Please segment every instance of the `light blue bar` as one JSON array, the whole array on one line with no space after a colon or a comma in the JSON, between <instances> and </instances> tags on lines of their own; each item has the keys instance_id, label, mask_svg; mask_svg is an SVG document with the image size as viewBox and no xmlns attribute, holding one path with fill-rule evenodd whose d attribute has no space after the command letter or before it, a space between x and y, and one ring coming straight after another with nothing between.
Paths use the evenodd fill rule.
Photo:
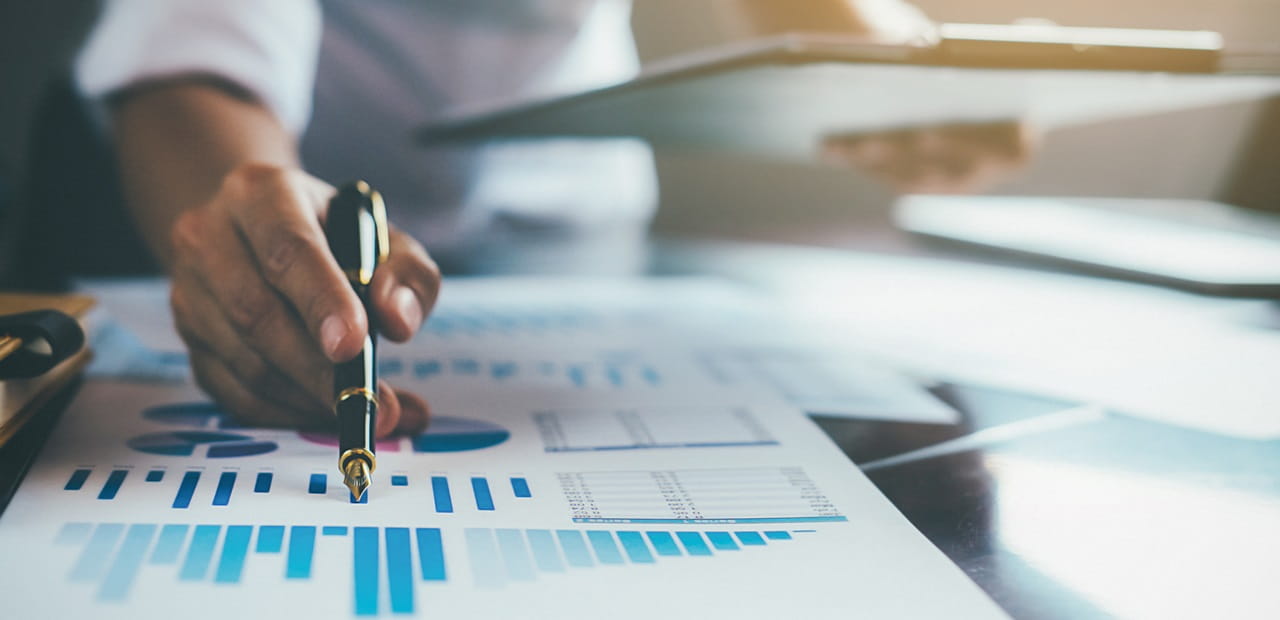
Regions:
<instances>
[{"instance_id":1,"label":"light blue bar","mask_svg":"<svg viewBox=\"0 0 1280 620\"><path fill-rule=\"evenodd\" d=\"M589 552L581 532L576 530L557 530L556 535L569 566L578 567L593 567L594 563Z\"/></svg>"},{"instance_id":2,"label":"light blue bar","mask_svg":"<svg viewBox=\"0 0 1280 620\"><path fill-rule=\"evenodd\" d=\"M436 513L453 513L453 506L447 478L440 476L433 476L431 479Z\"/></svg>"},{"instance_id":3,"label":"light blue bar","mask_svg":"<svg viewBox=\"0 0 1280 620\"><path fill-rule=\"evenodd\" d=\"M386 562L391 609L392 613L409 614L414 613L414 601L412 555L409 528L390 527L385 529Z\"/></svg>"},{"instance_id":4,"label":"light blue bar","mask_svg":"<svg viewBox=\"0 0 1280 620\"><path fill-rule=\"evenodd\" d=\"M663 531L651 531L646 533L655 550L659 556L679 556L683 555L671 534Z\"/></svg>"},{"instance_id":5,"label":"light blue bar","mask_svg":"<svg viewBox=\"0 0 1280 620\"><path fill-rule=\"evenodd\" d=\"M681 531L676 534L689 556L708 556L712 555L712 551L698 532Z\"/></svg>"},{"instance_id":6,"label":"light blue bar","mask_svg":"<svg viewBox=\"0 0 1280 620\"><path fill-rule=\"evenodd\" d=\"M232 525L227 527L227 531L224 540L221 557L214 578L215 583L240 583L253 526L245 525Z\"/></svg>"},{"instance_id":7,"label":"light blue bar","mask_svg":"<svg viewBox=\"0 0 1280 620\"><path fill-rule=\"evenodd\" d=\"M719 531L707 532L706 536L716 550L739 550L739 547L731 535L727 532Z\"/></svg>"},{"instance_id":8,"label":"light blue bar","mask_svg":"<svg viewBox=\"0 0 1280 620\"><path fill-rule=\"evenodd\" d=\"M757 532L735 532L735 534L741 544L745 546L756 546L765 545L766 543L763 537Z\"/></svg>"},{"instance_id":9,"label":"light blue bar","mask_svg":"<svg viewBox=\"0 0 1280 620\"><path fill-rule=\"evenodd\" d=\"M496 535L499 548L502 554L508 577L513 581L532 581L534 577L534 572L530 557L521 531L516 529L496 529Z\"/></svg>"},{"instance_id":10,"label":"light blue bar","mask_svg":"<svg viewBox=\"0 0 1280 620\"><path fill-rule=\"evenodd\" d=\"M478 510L485 511L493 511L495 508L487 479L482 477L471 477L471 483L476 504Z\"/></svg>"},{"instance_id":11,"label":"light blue bar","mask_svg":"<svg viewBox=\"0 0 1280 620\"><path fill-rule=\"evenodd\" d=\"M101 601L124 601L146 554L157 528L155 524L134 524L129 527L119 551L98 592L97 599Z\"/></svg>"},{"instance_id":12,"label":"light blue bar","mask_svg":"<svg viewBox=\"0 0 1280 620\"><path fill-rule=\"evenodd\" d=\"M408 486L408 480L407 476L403 475L395 475L391 476L391 486Z\"/></svg>"},{"instance_id":13,"label":"light blue bar","mask_svg":"<svg viewBox=\"0 0 1280 620\"><path fill-rule=\"evenodd\" d=\"M326 536L346 536L348 533L348 527L344 526L323 526L322 530L322 534Z\"/></svg>"},{"instance_id":14,"label":"light blue bar","mask_svg":"<svg viewBox=\"0 0 1280 620\"><path fill-rule=\"evenodd\" d=\"M287 556L286 579L309 579L311 575L312 560L315 544L316 526L291 526L290 531L289 548Z\"/></svg>"},{"instance_id":15,"label":"light blue bar","mask_svg":"<svg viewBox=\"0 0 1280 620\"><path fill-rule=\"evenodd\" d=\"M167 524L162 527L156 546L149 560L149 564L162 565L176 564L180 555L189 527L185 524Z\"/></svg>"},{"instance_id":16,"label":"light blue bar","mask_svg":"<svg viewBox=\"0 0 1280 620\"><path fill-rule=\"evenodd\" d=\"M91 523L77 522L70 522L64 524L55 539L55 544L65 545L86 542L92 529Z\"/></svg>"},{"instance_id":17,"label":"light blue bar","mask_svg":"<svg viewBox=\"0 0 1280 620\"><path fill-rule=\"evenodd\" d=\"M533 553L535 563L538 569L545 572L564 572L565 568L559 557L555 542L549 530L527 530L526 533L530 547Z\"/></svg>"},{"instance_id":18,"label":"light blue bar","mask_svg":"<svg viewBox=\"0 0 1280 620\"><path fill-rule=\"evenodd\" d=\"M269 493L273 482L273 472L259 472L256 477L254 489L254 493Z\"/></svg>"},{"instance_id":19,"label":"light blue bar","mask_svg":"<svg viewBox=\"0 0 1280 620\"><path fill-rule=\"evenodd\" d=\"M635 531L618 531L617 536L631 563L654 563L655 559L650 551L641 534Z\"/></svg>"},{"instance_id":20,"label":"light blue bar","mask_svg":"<svg viewBox=\"0 0 1280 620\"><path fill-rule=\"evenodd\" d=\"M464 533L468 548L473 579L477 586L494 588L503 586L505 582L505 574L501 565L496 544L493 535L492 530L480 528L467 528Z\"/></svg>"},{"instance_id":21,"label":"light blue bar","mask_svg":"<svg viewBox=\"0 0 1280 620\"><path fill-rule=\"evenodd\" d=\"M589 541L598 561L603 565L620 564L624 563L623 558L610 532L597 530L591 530L586 533Z\"/></svg>"},{"instance_id":22,"label":"light blue bar","mask_svg":"<svg viewBox=\"0 0 1280 620\"><path fill-rule=\"evenodd\" d=\"M201 474L199 471L188 471L184 473L178 492L172 505L176 509L185 509L189 507L191 500L200 478Z\"/></svg>"},{"instance_id":23,"label":"light blue bar","mask_svg":"<svg viewBox=\"0 0 1280 620\"><path fill-rule=\"evenodd\" d=\"M791 540L792 538L791 534L786 531L766 531L765 534L766 537L771 540Z\"/></svg>"},{"instance_id":24,"label":"light blue bar","mask_svg":"<svg viewBox=\"0 0 1280 620\"><path fill-rule=\"evenodd\" d=\"M354 527L354 558L353 562L354 578L354 613L359 616L378 615L379 565L379 550L378 527Z\"/></svg>"},{"instance_id":25,"label":"light blue bar","mask_svg":"<svg viewBox=\"0 0 1280 620\"><path fill-rule=\"evenodd\" d=\"M115 523L104 523L96 526L80 555L70 574L69 579L74 582L85 582L92 581L101 576L106 569L112 552L115 548L125 529L123 524Z\"/></svg>"},{"instance_id":26,"label":"light blue bar","mask_svg":"<svg viewBox=\"0 0 1280 620\"><path fill-rule=\"evenodd\" d=\"M256 544L255 551L259 553L280 553L283 547L284 531L284 526L274 525L259 526L258 538Z\"/></svg>"},{"instance_id":27,"label":"light blue bar","mask_svg":"<svg viewBox=\"0 0 1280 620\"><path fill-rule=\"evenodd\" d=\"M121 486L128 474L128 470L119 470L112 471L97 497L100 500L113 500L116 496Z\"/></svg>"},{"instance_id":28,"label":"light blue bar","mask_svg":"<svg viewBox=\"0 0 1280 620\"><path fill-rule=\"evenodd\" d=\"M441 531L437 528L417 528L416 533L418 545L421 572L423 581L445 581L447 577L441 535Z\"/></svg>"},{"instance_id":29,"label":"light blue bar","mask_svg":"<svg viewBox=\"0 0 1280 620\"><path fill-rule=\"evenodd\" d=\"M637 523L660 524L754 524L787 523L836 522L846 522L847 518L843 516L819 516L815 517L787 517L753 518L703 519L636 518L575 518L574 521L580 523Z\"/></svg>"},{"instance_id":30,"label":"light blue bar","mask_svg":"<svg viewBox=\"0 0 1280 620\"><path fill-rule=\"evenodd\" d=\"M325 494L327 490L327 474L315 473L310 475L308 491L311 494Z\"/></svg>"},{"instance_id":31,"label":"light blue bar","mask_svg":"<svg viewBox=\"0 0 1280 620\"><path fill-rule=\"evenodd\" d=\"M205 578L221 528L217 525L196 525L188 551L179 575L180 581L199 581Z\"/></svg>"},{"instance_id":32,"label":"light blue bar","mask_svg":"<svg viewBox=\"0 0 1280 620\"><path fill-rule=\"evenodd\" d=\"M530 488L526 478L520 477L511 477L511 483L514 495L518 498L528 498L532 497Z\"/></svg>"},{"instance_id":33,"label":"light blue bar","mask_svg":"<svg viewBox=\"0 0 1280 620\"><path fill-rule=\"evenodd\" d=\"M225 471L221 473L212 504L215 506L224 506L228 505L235 483L237 477L237 473L233 471Z\"/></svg>"}]
</instances>

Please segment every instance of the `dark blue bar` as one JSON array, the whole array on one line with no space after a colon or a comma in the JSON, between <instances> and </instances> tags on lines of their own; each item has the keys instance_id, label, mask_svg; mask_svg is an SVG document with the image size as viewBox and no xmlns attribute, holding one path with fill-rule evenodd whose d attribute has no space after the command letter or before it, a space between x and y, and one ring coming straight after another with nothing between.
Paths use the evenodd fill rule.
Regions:
<instances>
[{"instance_id":1,"label":"dark blue bar","mask_svg":"<svg viewBox=\"0 0 1280 620\"><path fill-rule=\"evenodd\" d=\"M253 526L243 525L230 525L227 529L222 550L222 554L216 571L214 581L218 583L240 583Z\"/></svg>"},{"instance_id":2,"label":"dark blue bar","mask_svg":"<svg viewBox=\"0 0 1280 620\"><path fill-rule=\"evenodd\" d=\"M739 541L745 546L754 546L765 545L766 543L762 536L757 532L736 532L735 534Z\"/></svg>"},{"instance_id":3,"label":"dark blue bar","mask_svg":"<svg viewBox=\"0 0 1280 620\"><path fill-rule=\"evenodd\" d=\"M784 531L766 531L765 534L766 537L771 540L788 540L792 539L791 533Z\"/></svg>"},{"instance_id":4,"label":"dark blue bar","mask_svg":"<svg viewBox=\"0 0 1280 620\"><path fill-rule=\"evenodd\" d=\"M367 504L371 493L371 492L367 490L361 497L357 499L354 494L349 492L349 502L355 504Z\"/></svg>"},{"instance_id":5,"label":"dark blue bar","mask_svg":"<svg viewBox=\"0 0 1280 620\"><path fill-rule=\"evenodd\" d=\"M325 494L327 489L327 474L315 473L317 474L311 474L309 484L308 492L312 494Z\"/></svg>"},{"instance_id":6,"label":"dark blue bar","mask_svg":"<svg viewBox=\"0 0 1280 620\"><path fill-rule=\"evenodd\" d=\"M403 475L393 475L391 478L391 482L392 486L408 486L408 481L407 476Z\"/></svg>"},{"instance_id":7,"label":"dark blue bar","mask_svg":"<svg viewBox=\"0 0 1280 620\"><path fill-rule=\"evenodd\" d=\"M95 580L106 570L108 561L112 552L125 529L123 524L115 523L104 523L96 526L89 540L83 548L79 557L70 574L70 580L77 582L87 582Z\"/></svg>"},{"instance_id":8,"label":"dark blue bar","mask_svg":"<svg viewBox=\"0 0 1280 620\"><path fill-rule=\"evenodd\" d=\"M607 564L623 564L624 560L609 531L592 530L587 532L587 537L595 553L598 560L602 565Z\"/></svg>"},{"instance_id":9,"label":"dark blue bar","mask_svg":"<svg viewBox=\"0 0 1280 620\"><path fill-rule=\"evenodd\" d=\"M655 560L644 540L643 536L638 532L634 531L618 531L617 536L631 562L636 563L654 563Z\"/></svg>"},{"instance_id":10,"label":"dark blue bar","mask_svg":"<svg viewBox=\"0 0 1280 620\"><path fill-rule=\"evenodd\" d=\"M91 473L91 469L76 469L69 478L63 490L80 490L87 480Z\"/></svg>"},{"instance_id":11,"label":"dark blue bar","mask_svg":"<svg viewBox=\"0 0 1280 620\"><path fill-rule=\"evenodd\" d=\"M408 528L391 527L385 529L386 561L392 613L414 613L414 599L411 542Z\"/></svg>"},{"instance_id":12,"label":"dark blue bar","mask_svg":"<svg viewBox=\"0 0 1280 620\"><path fill-rule=\"evenodd\" d=\"M218 485L216 489L213 501L213 506L227 506L237 477L236 472L230 471L226 471L221 473Z\"/></svg>"},{"instance_id":13,"label":"dark blue bar","mask_svg":"<svg viewBox=\"0 0 1280 620\"><path fill-rule=\"evenodd\" d=\"M164 470L152 470L147 473L145 480L148 482L159 482L163 480L165 472Z\"/></svg>"},{"instance_id":14,"label":"dark blue bar","mask_svg":"<svg viewBox=\"0 0 1280 620\"><path fill-rule=\"evenodd\" d=\"M286 579L309 579L311 575L312 558L314 550L316 530L315 526L291 526L290 531L289 549L287 556Z\"/></svg>"},{"instance_id":15,"label":"dark blue bar","mask_svg":"<svg viewBox=\"0 0 1280 620\"><path fill-rule=\"evenodd\" d=\"M492 511L495 509L489 486L487 479L480 477L472 477L471 483L476 503L477 509L483 511Z\"/></svg>"},{"instance_id":16,"label":"dark blue bar","mask_svg":"<svg viewBox=\"0 0 1280 620\"><path fill-rule=\"evenodd\" d=\"M453 506L447 478L438 476L435 476L431 478L436 513L453 513Z\"/></svg>"},{"instance_id":17,"label":"dark blue bar","mask_svg":"<svg viewBox=\"0 0 1280 620\"><path fill-rule=\"evenodd\" d=\"M647 536L652 544L659 556L681 556L682 554L672 535L668 532L656 531L647 532Z\"/></svg>"},{"instance_id":18,"label":"dark blue bar","mask_svg":"<svg viewBox=\"0 0 1280 620\"><path fill-rule=\"evenodd\" d=\"M354 532L354 600L355 614L363 616L378 614L379 550L378 527L355 527Z\"/></svg>"},{"instance_id":19,"label":"dark blue bar","mask_svg":"<svg viewBox=\"0 0 1280 620\"><path fill-rule=\"evenodd\" d=\"M423 581L446 581L446 570L443 552L441 532L438 528L416 528L416 535L418 544L420 565Z\"/></svg>"},{"instance_id":20,"label":"dark blue bar","mask_svg":"<svg viewBox=\"0 0 1280 620\"><path fill-rule=\"evenodd\" d=\"M155 548L149 560L149 564L163 565L176 564L184 543L189 526L185 524L167 524L162 528Z\"/></svg>"},{"instance_id":21,"label":"dark blue bar","mask_svg":"<svg viewBox=\"0 0 1280 620\"><path fill-rule=\"evenodd\" d=\"M324 526L322 529L322 534L326 536L346 536L348 533L348 527L344 526Z\"/></svg>"},{"instance_id":22,"label":"dark blue bar","mask_svg":"<svg viewBox=\"0 0 1280 620\"><path fill-rule=\"evenodd\" d=\"M111 500L115 498L118 492L120 487L128 474L128 470L113 470L109 476L98 496L98 500Z\"/></svg>"},{"instance_id":23,"label":"dark blue bar","mask_svg":"<svg viewBox=\"0 0 1280 620\"><path fill-rule=\"evenodd\" d=\"M711 556L712 552L698 532L680 531L676 535L685 548L686 552L691 556Z\"/></svg>"},{"instance_id":24,"label":"dark blue bar","mask_svg":"<svg viewBox=\"0 0 1280 620\"><path fill-rule=\"evenodd\" d=\"M172 507L176 509L185 509L189 507L193 495L201 475L199 471L187 471L184 475L177 494L173 503Z\"/></svg>"},{"instance_id":25,"label":"dark blue bar","mask_svg":"<svg viewBox=\"0 0 1280 620\"><path fill-rule=\"evenodd\" d=\"M531 491L527 479L520 477L512 477L511 482L512 488L514 493L517 498L531 498Z\"/></svg>"},{"instance_id":26,"label":"dark blue bar","mask_svg":"<svg viewBox=\"0 0 1280 620\"><path fill-rule=\"evenodd\" d=\"M273 482L273 473L269 472L261 472L256 475L254 489L254 493L269 493Z\"/></svg>"},{"instance_id":27,"label":"dark blue bar","mask_svg":"<svg viewBox=\"0 0 1280 620\"><path fill-rule=\"evenodd\" d=\"M716 550L740 550L738 546L731 535L727 532L718 532L707 532L706 536Z\"/></svg>"},{"instance_id":28,"label":"dark blue bar","mask_svg":"<svg viewBox=\"0 0 1280 620\"><path fill-rule=\"evenodd\" d=\"M183 581L199 581L205 578L221 528L217 525L198 525L195 529L185 560L179 574L179 579Z\"/></svg>"},{"instance_id":29,"label":"dark blue bar","mask_svg":"<svg viewBox=\"0 0 1280 620\"><path fill-rule=\"evenodd\" d=\"M155 524L134 524L130 526L114 562L105 577L98 594L98 600L107 601L121 601L125 599L145 556L157 528Z\"/></svg>"},{"instance_id":30,"label":"dark blue bar","mask_svg":"<svg viewBox=\"0 0 1280 620\"><path fill-rule=\"evenodd\" d=\"M283 549L284 526L272 525L260 526L255 551L261 553L278 553Z\"/></svg>"}]
</instances>

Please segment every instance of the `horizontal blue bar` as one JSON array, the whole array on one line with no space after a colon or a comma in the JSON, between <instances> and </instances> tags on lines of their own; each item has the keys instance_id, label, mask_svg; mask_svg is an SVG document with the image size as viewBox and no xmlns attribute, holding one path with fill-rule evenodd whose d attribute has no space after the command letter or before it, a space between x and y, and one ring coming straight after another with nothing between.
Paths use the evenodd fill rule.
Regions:
<instances>
[{"instance_id":1,"label":"horizontal blue bar","mask_svg":"<svg viewBox=\"0 0 1280 620\"><path fill-rule=\"evenodd\" d=\"M671 534L663 531L651 531L646 534L659 556L679 556L683 555Z\"/></svg>"},{"instance_id":2,"label":"horizontal blue bar","mask_svg":"<svg viewBox=\"0 0 1280 620\"><path fill-rule=\"evenodd\" d=\"M104 523L96 526L93 532L72 569L69 578L72 582L86 582L96 580L106 569L112 552L124 532L124 525L117 523Z\"/></svg>"},{"instance_id":3,"label":"horizontal blue bar","mask_svg":"<svg viewBox=\"0 0 1280 620\"><path fill-rule=\"evenodd\" d=\"M716 550L739 550L739 547L732 537L728 532L717 531L715 532L707 532L706 536Z\"/></svg>"},{"instance_id":4,"label":"horizontal blue bar","mask_svg":"<svg viewBox=\"0 0 1280 620\"><path fill-rule=\"evenodd\" d=\"M315 543L316 527L312 526L291 526L290 531L289 546L286 563L286 579L309 579L311 575L312 561Z\"/></svg>"},{"instance_id":5,"label":"horizontal blue bar","mask_svg":"<svg viewBox=\"0 0 1280 620\"><path fill-rule=\"evenodd\" d=\"M159 482L163 480L166 471L157 469L158 470L152 470L148 472L145 478L146 482Z\"/></svg>"},{"instance_id":6,"label":"horizontal blue bar","mask_svg":"<svg viewBox=\"0 0 1280 620\"><path fill-rule=\"evenodd\" d=\"M564 572L565 568L559 557L555 542L549 530L527 530L526 533L530 547L533 553L535 564L539 570L546 572Z\"/></svg>"},{"instance_id":7,"label":"horizontal blue bar","mask_svg":"<svg viewBox=\"0 0 1280 620\"><path fill-rule=\"evenodd\" d=\"M443 551L441 532L438 528L417 528L416 533L422 577L423 581L446 581L446 570Z\"/></svg>"},{"instance_id":8,"label":"horizontal blue bar","mask_svg":"<svg viewBox=\"0 0 1280 620\"><path fill-rule=\"evenodd\" d=\"M92 470L88 469L77 469L72 473L64 487L64 490L80 490L84 485L90 475Z\"/></svg>"},{"instance_id":9,"label":"horizontal blue bar","mask_svg":"<svg viewBox=\"0 0 1280 620\"><path fill-rule=\"evenodd\" d=\"M184 509L188 508L198 483L201 475L199 471L186 471L183 477L172 507L176 509Z\"/></svg>"},{"instance_id":10,"label":"horizontal blue bar","mask_svg":"<svg viewBox=\"0 0 1280 620\"><path fill-rule=\"evenodd\" d=\"M768 539L775 540L789 540L793 538L790 533L786 531L766 531L765 535Z\"/></svg>"},{"instance_id":11,"label":"horizontal blue bar","mask_svg":"<svg viewBox=\"0 0 1280 620\"><path fill-rule=\"evenodd\" d=\"M348 527L344 526L324 526L322 529L322 534L326 536L344 536L348 534Z\"/></svg>"},{"instance_id":12,"label":"horizontal blue bar","mask_svg":"<svg viewBox=\"0 0 1280 620\"><path fill-rule=\"evenodd\" d=\"M128 473L128 470L113 470L110 474L106 482L97 497L100 500L111 500L115 498Z\"/></svg>"},{"instance_id":13,"label":"horizontal blue bar","mask_svg":"<svg viewBox=\"0 0 1280 620\"><path fill-rule=\"evenodd\" d=\"M149 560L149 564L164 565L177 564L189 527L185 524L167 524L162 527L157 543Z\"/></svg>"},{"instance_id":14,"label":"horizontal blue bar","mask_svg":"<svg viewBox=\"0 0 1280 620\"><path fill-rule=\"evenodd\" d=\"M220 560L214 578L215 583L239 583L242 577L244 565L253 528L248 525L232 525L227 527Z\"/></svg>"},{"instance_id":15,"label":"horizontal blue bar","mask_svg":"<svg viewBox=\"0 0 1280 620\"><path fill-rule=\"evenodd\" d=\"M431 478L435 509L437 513L453 513L453 506L449 486L448 479L441 476L434 476Z\"/></svg>"},{"instance_id":16,"label":"horizontal blue bar","mask_svg":"<svg viewBox=\"0 0 1280 620\"><path fill-rule=\"evenodd\" d=\"M217 506L224 506L228 505L234 486L237 475L235 471L225 471L220 474L219 482L216 488L212 505Z\"/></svg>"},{"instance_id":17,"label":"horizontal blue bar","mask_svg":"<svg viewBox=\"0 0 1280 620\"><path fill-rule=\"evenodd\" d=\"M569 566L578 567L592 567L594 564L581 532L576 530L557 530L556 535Z\"/></svg>"},{"instance_id":18,"label":"horizontal blue bar","mask_svg":"<svg viewBox=\"0 0 1280 620\"><path fill-rule=\"evenodd\" d=\"M403 475L395 475L391 476L391 486L408 486L408 480L407 476Z\"/></svg>"},{"instance_id":19,"label":"horizontal blue bar","mask_svg":"<svg viewBox=\"0 0 1280 620\"><path fill-rule=\"evenodd\" d=\"M112 565L102 583L97 596L99 601L123 601L127 596L157 528L155 524L134 524L129 527L128 531Z\"/></svg>"},{"instance_id":20,"label":"horizontal blue bar","mask_svg":"<svg viewBox=\"0 0 1280 620\"><path fill-rule=\"evenodd\" d=\"M748 546L754 546L765 545L766 543L763 537L757 532L735 532L735 534L741 544Z\"/></svg>"},{"instance_id":21,"label":"horizontal blue bar","mask_svg":"<svg viewBox=\"0 0 1280 620\"><path fill-rule=\"evenodd\" d=\"M259 472L256 476L254 488L254 493L269 493L273 482L273 472Z\"/></svg>"},{"instance_id":22,"label":"horizontal blue bar","mask_svg":"<svg viewBox=\"0 0 1280 620\"><path fill-rule=\"evenodd\" d=\"M217 525L198 525L195 529L183 564L179 573L179 579L183 581L199 581L205 578L221 528Z\"/></svg>"},{"instance_id":23,"label":"horizontal blue bar","mask_svg":"<svg viewBox=\"0 0 1280 620\"><path fill-rule=\"evenodd\" d=\"M620 552L615 543L612 535L608 531L592 530L586 532L587 538L591 545L599 562L603 565L608 564L623 564L624 561Z\"/></svg>"},{"instance_id":24,"label":"horizontal blue bar","mask_svg":"<svg viewBox=\"0 0 1280 620\"><path fill-rule=\"evenodd\" d=\"M285 527L278 525L267 525L259 527L258 535L255 550L260 553L278 553L282 551Z\"/></svg>"},{"instance_id":25,"label":"horizontal blue bar","mask_svg":"<svg viewBox=\"0 0 1280 620\"><path fill-rule=\"evenodd\" d=\"M518 498L528 498L532 497L530 488L526 478L521 477L511 477L511 483L514 495Z\"/></svg>"},{"instance_id":26,"label":"horizontal blue bar","mask_svg":"<svg viewBox=\"0 0 1280 620\"><path fill-rule=\"evenodd\" d=\"M357 616L378 615L379 565L379 550L378 527L355 527L354 532L354 555L353 566L354 576L354 611Z\"/></svg>"},{"instance_id":27,"label":"horizontal blue bar","mask_svg":"<svg viewBox=\"0 0 1280 620\"><path fill-rule=\"evenodd\" d=\"M584 523L596 523L600 524L615 523L621 524L630 523L675 524L738 524L761 523L797 523L820 522L844 522L848 519L843 516L823 516L821 517L792 517L758 518L699 519L638 518L574 518L573 522Z\"/></svg>"},{"instance_id":28,"label":"horizontal blue bar","mask_svg":"<svg viewBox=\"0 0 1280 620\"><path fill-rule=\"evenodd\" d=\"M411 541L408 528L388 527L385 531L386 561L388 588L390 592L391 612L396 613L414 613L414 597Z\"/></svg>"},{"instance_id":29,"label":"horizontal blue bar","mask_svg":"<svg viewBox=\"0 0 1280 620\"><path fill-rule=\"evenodd\" d=\"M481 528L466 528L465 534L471 565L473 579L477 586L490 588L503 586L505 582L504 574L493 535L492 530Z\"/></svg>"},{"instance_id":30,"label":"horizontal blue bar","mask_svg":"<svg viewBox=\"0 0 1280 620\"><path fill-rule=\"evenodd\" d=\"M327 474L315 473L310 476L308 491L311 494L325 494L327 490Z\"/></svg>"},{"instance_id":31,"label":"horizontal blue bar","mask_svg":"<svg viewBox=\"0 0 1280 620\"><path fill-rule=\"evenodd\" d=\"M92 529L92 524L83 522L70 522L64 524L55 538L55 544L69 544L82 543L87 540Z\"/></svg>"},{"instance_id":32,"label":"horizontal blue bar","mask_svg":"<svg viewBox=\"0 0 1280 620\"><path fill-rule=\"evenodd\" d=\"M698 532L681 531L676 533L677 537L683 545L689 556L711 556L712 552L702 537Z\"/></svg>"},{"instance_id":33,"label":"horizontal blue bar","mask_svg":"<svg viewBox=\"0 0 1280 620\"><path fill-rule=\"evenodd\" d=\"M495 508L487 479L480 477L472 477L471 483L476 503L477 509L483 511L493 511Z\"/></svg>"},{"instance_id":34,"label":"horizontal blue bar","mask_svg":"<svg viewBox=\"0 0 1280 620\"><path fill-rule=\"evenodd\" d=\"M618 538L629 559L632 563L654 563L655 559L650 551L641 534L635 531L620 531L616 533Z\"/></svg>"}]
</instances>

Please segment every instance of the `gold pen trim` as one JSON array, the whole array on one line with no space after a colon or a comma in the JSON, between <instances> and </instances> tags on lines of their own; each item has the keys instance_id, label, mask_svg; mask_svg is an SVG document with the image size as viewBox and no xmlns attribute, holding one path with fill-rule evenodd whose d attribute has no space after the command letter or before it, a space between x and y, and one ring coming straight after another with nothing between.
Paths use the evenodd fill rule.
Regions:
<instances>
[{"instance_id":1,"label":"gold pen trim","mask_svg":"<svg viewBox=\"0 0 1280 620\"><path fill-rule=\"evenodd\" d=\"M373 275L371 271L361 268L349 268L343 270L344 275L353 283L357 283L362 285L366 285L370 284Z\"/></svg>"},{"instance_id":2,"label":"gold pen trim","mask_svg":"<svg viewBox=\"0 0 1280 620\"><path fill-rule=\"evenodd\" d=\"M379 404L377 396L372 390L364 387L352 387L345 389L339 393L335 400L334 405L335 413L339 405L345 400L359 395L364 397L374 404L375 408Z\"/></svg>"},{"instance_id":3,"label":"gold pen trim","mask_svg":"<svg viewBox=\"0 0 1280 620\"><path fill-rule=\"evenodd\" d=\"M389 228L385 204L380 193L376 191L370 191L370 197L372 212L375 222L376 232L378 239L378 258L377 263L382 264L388 260L390 251Z\"/></svg>"}]
</instances>

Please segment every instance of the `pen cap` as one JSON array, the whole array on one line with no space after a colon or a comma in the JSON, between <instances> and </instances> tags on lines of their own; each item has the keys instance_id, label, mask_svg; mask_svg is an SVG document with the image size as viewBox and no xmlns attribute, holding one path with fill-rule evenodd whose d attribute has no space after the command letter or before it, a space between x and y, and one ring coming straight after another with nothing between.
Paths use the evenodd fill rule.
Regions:
<instances>
[{"instance_id":1,"label":"pen cap","mask_svg":"<svg viewBox=\"0 0 1280 620\"><path fill-rule=\"evenodd\" d=\"M342 186L330 201L325 224L325 231L332 254L352 284L366 285L371 281L374 270L378 264L386 260L389 249L388 228L384 204L380 194L363 181L356 181Z\"/></svg>"}]
</instances>

